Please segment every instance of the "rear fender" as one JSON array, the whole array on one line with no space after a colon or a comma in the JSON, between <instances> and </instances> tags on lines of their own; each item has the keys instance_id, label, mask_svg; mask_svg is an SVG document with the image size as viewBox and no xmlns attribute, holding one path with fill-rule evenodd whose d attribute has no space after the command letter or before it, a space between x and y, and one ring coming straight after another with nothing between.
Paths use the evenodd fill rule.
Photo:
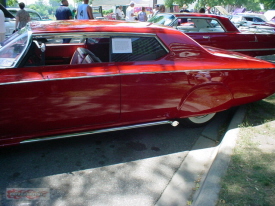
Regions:
<instances>
[{"instance_id":1,"label":"rear fender","mask_svg":"<svg viewBox=\"0 0 275 206\"><path fill-rule=\"evenodd\" d=\"M179 117L183 118L189 116L197 116L216 112L228 109L232 106L232 102L233 96L229 89L225 86L222 84L208 84L206 85L201 85L191 90L186 97L183 98L180 105L179 106Z\"/></svg>"}]
</instances>

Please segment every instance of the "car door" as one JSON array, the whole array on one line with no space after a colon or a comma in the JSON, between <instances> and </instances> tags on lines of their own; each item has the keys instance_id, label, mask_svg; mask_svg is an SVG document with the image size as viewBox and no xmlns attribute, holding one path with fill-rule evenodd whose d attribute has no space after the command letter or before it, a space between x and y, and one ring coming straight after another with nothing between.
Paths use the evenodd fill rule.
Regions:
<instances>
[{"instance_id":1,"label":"car door","mask_svg":"<svg viewBox=\"0 0 275 206\"><path fill-rule=\"evenodd\" d=\"M173 119L178 112L178 107L184 94L189 90L191 86L188 82L188 75L184 72L174 72L177 68L175 60L177 58L172 57L166 61L161 59L167 56L167 50L165 50L163 46L154 36L150 37L120 36L112 37L112 42L111 61L118 65L121 76L121 120L130 123L136 123L165 120ZM185 44L178 44L174 44L169 45L176 50L187 47ZM186 61L184 65L187 67L190 65L194 66L195 63ZM181 54L182 56L194 53L190 53L187 50Z\"/></svg>"},{"instance_id":2,"label":"car door","mask_svg":"<svg viewBox=\"0 0 275 206\"><path fill-rule=\"evenodd\" d=\"M242 52L248 54L249 54L258 46L257 39L256 39L254 34L248 34L236 32L231 32L226 30L226 29L219 21L214 19L209 19L195 18L192 20L199 29L198 32L194 32L186 33L187 34L194 39L199 43L203 45L206 45L216 47L233 51Z\"/></svg>"},{"instance_id":3,"label":"car door","mask_svg":"<svg viewBox=\"0 0 275 206\"><path fill-rule=\"evenodd\" d=\"M84 63L86 64L66 65L29 66L1 71L2 76L12 80L5 84L1 84L0 90L1 98L1 119L0 123L2 128L1 133L1 137L14 136L41 136L59 133L63 133L81 131L95 128L99 128L103 125L109 124L118 120L120 116L120 78L118 75L117 67L106 63ZM56 49L54 47L49 51L52 55Z\"/></svg>"},{"instance_id":4,"label":"car door","mask_svg":"<svg viewBox=\"0 0 275 206\"><path fill-rule=\"evenodd\" d=\"M55 125L65 125L60 127L69 128L96 125L100 127L100 125L114 122L119 119L120 111L120 78L117 74L117 68L113 66L108 65L108 63L100 63L96 64L88 64L72 66L71 65L64 69L62 66L44 68L42 73L46 80L45 97L45 101L48 106L48 111L45 111L45 116L55 121L48 121L49 127L55 127Z\"/></svg>"},{"instance_id":5,"label":"car door","mask_svg":"<svg viewBox=\"0 0 275 206\"><path fill-rule=\"evenodd\" d=\"M45 108L43 107L44 103L44 93L43 88L46 86L42 75L39 67L32 67L31 69L27 68L21 68L11 69L9 68L0 70L1 81L0 86L0 114L1 112L0 121L0 138L20 136L29 132L32 133L43 120L44 119L43 112Z\"/></svg>"}]
</instances>

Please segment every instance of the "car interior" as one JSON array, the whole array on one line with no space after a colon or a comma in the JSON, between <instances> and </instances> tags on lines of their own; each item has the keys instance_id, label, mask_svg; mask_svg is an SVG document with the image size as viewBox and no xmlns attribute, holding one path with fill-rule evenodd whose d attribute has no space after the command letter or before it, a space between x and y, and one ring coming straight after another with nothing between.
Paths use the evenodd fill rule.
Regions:
<instances>
[{"instance_id":1,"label":"car interior","mask_svg":"<svg viewBox=\"0 0 275 206\"><path fill-rule=\"evenodd\" d=\"M79 38L71 38L70 43L63 43L63 38L54 38L50 36L48 37L34 37L29 51L22 62L23 67L47 65L66 65L87 64L107 62L121 62L138 61L155 60L167 54L167 52L159 42L153 37L101 37ZM126 51L122 52L114 50L114 44L111 43L114 39L121 40L127 39L131 45L131 51ZM122 45L117 46L124 49Z\"/></svg>"}]
</instances>

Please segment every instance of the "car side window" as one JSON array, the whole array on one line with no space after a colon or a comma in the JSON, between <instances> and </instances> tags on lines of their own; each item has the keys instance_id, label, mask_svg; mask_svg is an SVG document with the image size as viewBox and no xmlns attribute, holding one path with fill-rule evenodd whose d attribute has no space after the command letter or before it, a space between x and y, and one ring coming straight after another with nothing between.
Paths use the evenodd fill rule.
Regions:
<instances>
[{"instance_id":1,"label":"car side window","mask_svg":"<svg viewBox=\"0 0 275 206\"><path fill-rule=\"evenodd\" d=\"M254 20L254 22L264 22L261 18L255 17Z\"/></svg>"},{"instance_id":2,"label":"car side window","mask_svg":"<svg viewBox=\"0 0 275 206\"><path fill-rule=\"evenodd\" d=\"M29 51L24 62L24 66L28 67L31 66L43 65L47 66L56 65L64 65L69 64L73 65L78 64L89 64L109 62L118 62L141 61L151 61L156 60L166 55L169 52L155 36L135 37L118 36L114 37L106 35L104 36L100 35L74 36L51 35L42 37L38 36L32 39L37 42ZM39 48L43 43L45 46L45 52L41 53ZM64 38L67 39L71 39L70 43L63 43ZM83 39L80 41L73 41L78 39ZM75 38L68 38L73 37Z\"/></svg>"},{"instance_id":3,"label":"car side window","mask_svg":"<svg viewBox=\"0 0 275 206\"><path fill-rule=\"evenodd\" d=\"M32 22L33 21L41 21L41 19L39 15L35 13L29 12L29 14Z\"/></svg>"},{"instance_id":4,"label":"car side window","mask_svg":"<svg viewBox=\"0 0 275 206\"><path fill-rule=\"evenodd\" d=\"M247 21L253 21L253 17L245 17L243 18Z\"/></svg>"},{"instance_id":5,"label":"car side window","mask_svg":"<svg viewBox=\"0 0 275 206\"><path fill-rule=\"evenodd\" d=\"M154 37L115 37L111 38L111 59L110 57L111 62L119 62L140 61L147 61L159 59L167 54L167 52L165 49L158 40Z\"/></svg>"},{"instance_id":6,"label":"car side window","mask_svg":"<svg viewBox=\"0 0 275 206\"><path fill-rule=\"evenodd\" d=\"M182 18L181 20L180 18L179 26L177 26L177 29L185 33L192 32L190 33L202 32L206 33L211 32L225 32L224 28L218 20L210 18Z\"/></svg>"}]
</instances>

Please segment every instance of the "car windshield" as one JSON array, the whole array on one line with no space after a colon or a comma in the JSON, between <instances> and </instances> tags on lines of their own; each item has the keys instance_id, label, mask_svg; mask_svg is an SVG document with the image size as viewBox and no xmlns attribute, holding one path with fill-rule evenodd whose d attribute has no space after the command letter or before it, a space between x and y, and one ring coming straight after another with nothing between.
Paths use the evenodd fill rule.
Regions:
<instances>
[{"instance_id":1,"label":"car windshield","mask_svg":"<svg viewBox=\"0 0 275 206\"><path fill-rule=\"evenodd\" d=\"M163 25L167 26L171 24L170 23L175 19L175 16L170 14L167 14L163 15L157 15L151 18L149 21L150 22Z\"/></svg>"},{"instance_id":2,"label":"car windshield","mask_svg":"<svg viewBox=\"0 0 275 206\"><path fill-rule=\"evenodd\" d=\"M9 38L3 42L1 43L0 54L0 67L4 68L9 67L13 67L17 62L23 54L28 44L28 33L26 29L22 29L21 31L14 34Z\"/></svg>"}]
</instances>

